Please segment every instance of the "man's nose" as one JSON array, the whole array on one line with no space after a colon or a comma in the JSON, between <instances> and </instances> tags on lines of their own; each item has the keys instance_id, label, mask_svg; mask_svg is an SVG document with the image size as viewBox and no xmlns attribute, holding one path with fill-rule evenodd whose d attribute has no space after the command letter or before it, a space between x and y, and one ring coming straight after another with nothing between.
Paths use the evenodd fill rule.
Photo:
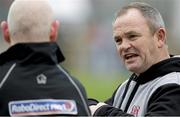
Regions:
<instances>
[{"instance_id":1,"label":"man's nose","mask_svg":"<svg viewBox=\"0 0 180 117\"><path fill-rule=\"evenodd\" d=\"M127 39L123 40L120 46L120 50L122 51L126 51L127 50L131 47L131 43L127 40L125 40Z\"/></svg>"}]
</instances>

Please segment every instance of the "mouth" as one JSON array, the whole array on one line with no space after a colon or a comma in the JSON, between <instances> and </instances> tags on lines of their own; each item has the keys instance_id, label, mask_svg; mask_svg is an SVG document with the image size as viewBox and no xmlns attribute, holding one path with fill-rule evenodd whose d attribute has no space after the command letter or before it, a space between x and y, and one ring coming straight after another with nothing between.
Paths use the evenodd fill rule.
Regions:
<instances>
[{"instance_id":1,"label":"mouth","mask_svg":"<svg viewBox=\"0 0 180 117\"><path fill-rule=\"evenodd\" d=\"M125 60L129 60L134 58L138 56L137 54L131 54L133 53L129 54L125 54L124 57Z\"/></svg>"}]
</instances>

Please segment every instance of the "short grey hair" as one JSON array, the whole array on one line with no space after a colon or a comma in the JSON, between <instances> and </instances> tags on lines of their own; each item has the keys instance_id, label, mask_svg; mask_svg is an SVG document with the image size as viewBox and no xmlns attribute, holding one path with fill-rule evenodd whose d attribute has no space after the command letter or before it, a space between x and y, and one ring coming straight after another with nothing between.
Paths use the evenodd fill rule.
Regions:
<instances>
[{"instance_id":1,"label":"short grey hair","mask_svg":"<svg viewBox=\"0 0 180 117\"><path fill-rule=\"evenodd\" d=\"M119 17L127 13L129 9L136 9L143 15L146 20L150 30L153 34L155 33L157 29L161 28L165 28L165 24L163 19L159 11L155 8L154 8L148 4L146 3L138 2L134 2L132 3L131 3L123 7L116 13L115 20Z\"/></svg>"}]
</instances>

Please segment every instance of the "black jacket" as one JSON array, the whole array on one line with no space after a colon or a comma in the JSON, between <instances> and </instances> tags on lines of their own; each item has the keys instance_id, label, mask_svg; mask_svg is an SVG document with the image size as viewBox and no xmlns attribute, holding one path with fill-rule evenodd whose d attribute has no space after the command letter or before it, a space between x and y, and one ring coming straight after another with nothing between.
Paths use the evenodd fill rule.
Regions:
<instances>
[{"instance_id":1,"label":"black jacket","mask_svg":"<svg viewBox=\"0 0 180 117\"><path fill-rule=\"evenodd\" d=\"M70 76L58 63L63 62L64 58L59 48L56 43L37 43L39 44L31 43L26 44L17 44L10 48L5 52L0 55L0 116L17 115L46 115L50 114L55 115L89 115L90 113L87 104L87 100L85 91L82 85L75 79Z\"/></svg>"},{"instance_id":2,"label":"black jacket","mask_svg":"<svg viewBox=\"0 0 180 117\"><path fill-rule=\"evenodd\" d=\"M172 57L172 58L162 61L154 65L146 71L138 76L137 77L134 73L131 77L131 78L126 81L118 87L118 88L110 99L106 101L107 105L103 106L96 111L94 115L113 116L179 116L180 114L180 57Z\"/></svg>"}]
</instances>

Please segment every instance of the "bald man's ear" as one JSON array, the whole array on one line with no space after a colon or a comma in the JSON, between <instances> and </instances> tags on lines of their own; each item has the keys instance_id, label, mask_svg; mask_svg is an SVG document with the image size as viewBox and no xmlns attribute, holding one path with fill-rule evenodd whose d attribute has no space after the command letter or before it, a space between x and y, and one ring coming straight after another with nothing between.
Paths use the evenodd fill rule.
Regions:
<instances>
[{"instance_id":1,"label":"bald man's ear","mask_svg":"<svg viewBox=\"0 0 180 117\"><path fill-rule=\"evenodd\" d=\"M57 40L58 32L59 25L59 21L55 20L57 21L53 21L53 23L51 25L50 40L51 42L55 42Z\"/></svg>"},{"instance_id":2,"label":"bald man's ear","mask_svg":"<svg viewBox=\"0 0 180 117\"><path fill-rule=\"evenodd\" d=\"M9 31L8 27L8 23L6 21L2 21L1 24L2 33L5 41L10 44L11 43Z\"/></svg>"}]
</instances>

